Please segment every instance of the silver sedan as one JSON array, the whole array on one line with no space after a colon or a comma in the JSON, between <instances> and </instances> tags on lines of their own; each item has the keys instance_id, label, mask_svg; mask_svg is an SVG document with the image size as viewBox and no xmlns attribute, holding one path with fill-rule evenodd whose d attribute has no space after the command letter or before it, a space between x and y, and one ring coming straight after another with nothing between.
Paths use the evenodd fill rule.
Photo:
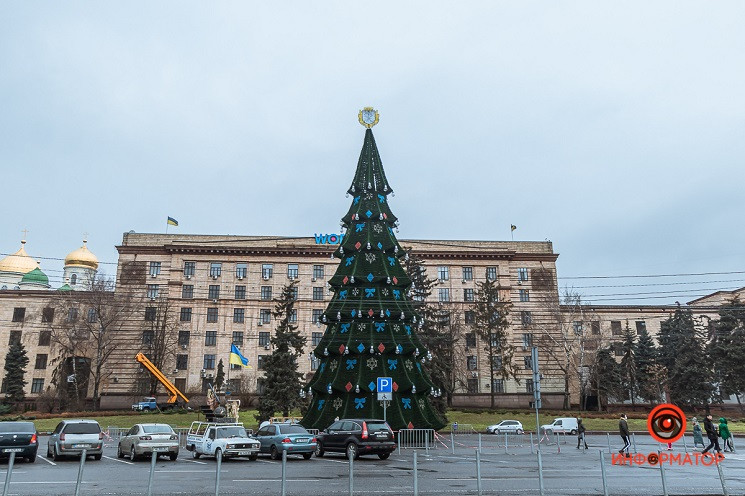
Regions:
<instances>
[{"instance_id":1,"label":"silver sedan","mask_svg":"<svg viewBox=\"0 0 745 496\"><path fill-rule=\"evenodd\" d=\"M118 444L117 457L124 458L126 454L133 461L142 456L155 453L156 456L165 455L169 456L172 461L177 460L179 449L179 438L168 424L136 424L125 434L120 439Z\"/></svg>"}]
</instances>

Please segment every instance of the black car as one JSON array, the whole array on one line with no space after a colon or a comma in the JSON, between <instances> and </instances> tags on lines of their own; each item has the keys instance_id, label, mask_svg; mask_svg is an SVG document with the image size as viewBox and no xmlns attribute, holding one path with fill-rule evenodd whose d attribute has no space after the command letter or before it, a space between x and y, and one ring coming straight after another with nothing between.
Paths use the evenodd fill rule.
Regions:
<instances>
[{"instance_id":1,"label":"black car","mask_svg":"<svg viewBox=\"0 0 745 496\"><path fill-rule=\"evenodd\" d=\"M33 422L19 421L5 421L0 423L0 458L9 458L12 452L16 452L16 458L21 457L32 463L35 462L38 449L38 436L35 426Z\"/></svg>"},{"instance_id":2,"label":"black car","mask_svg":"<svg viewBox=\"0 0 745 496\"><path fill-rule=\"evenodd\" d=\"M345 453L347 457L357 458L362 455L377 454L380 459L387 459L396 448L393 431L385 421L377 419L343 419L335 422L316 436L317 444L315 453L317 457L323 456L325 452L336 452Z\"/></svg>"}]
</instances>

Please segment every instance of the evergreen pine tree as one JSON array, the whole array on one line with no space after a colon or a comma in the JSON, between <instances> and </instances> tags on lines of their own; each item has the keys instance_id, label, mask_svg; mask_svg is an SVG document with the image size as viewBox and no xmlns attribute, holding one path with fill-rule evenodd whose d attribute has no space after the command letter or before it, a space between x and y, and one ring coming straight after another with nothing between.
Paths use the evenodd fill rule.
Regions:
<instances>
[{"instance_id":1,"label":"evergreen pine tree","mask_svg":"<svg viewBox=\"0 0 745 496\"><path fill-rule=\"evenodd\" d=\"M294 307L297 296L296 280L284 286L279 298L275 300L275 307L273 315L278 321L274 336L271 338L272 354L266 357L263 363L265 374L265 390L259 401L257 420L261 421L269 419L275 412L280 411L283 416L289 416L291 409L302 407L303 401L299 394L302 387L302 374L298 372L298 359L302 354L307 339L298 332L298 326L292 323L294 319Z\"/></svg>"},{"instance_id":2,"label":"evergreen pine tree","mask_svg":"<svg viewBox=\"0 0 745 496\"><path fill-rule=\"evenodd\" d=\"M622 347L623 353L621 364L622 381L627 397L631 401L634 407L638 391L637 382L637 371L634 357L635 345L635 338L627 320L626 325L624 330Z\"/></svg>"},{"instance_id":3,"label":"evergreen pine tree","mask_svg":"<svg viewBox=\"0 0 745 496\"><path fill-rule=\"evenodd\" d=\"M222 387L224 383L225 379L225 374L223 361L221 358L218 363L217 370L215 378L215 387L216 391L222 391Z\"/></svg>"},{"instance_id":4,"label":"evergreen pine tree","mask_svg":"<svg viewBox=\"0 0 745 496\"><path fill-rule=\"evenodd\" d=\"M25 397L24 388L27 383L25 378L26 367L29 361L25 348L20 341L14 341L10 346L6 355L4 368L5 372L6 393L5 400L7 403L11 403L23 401Z\"/></svg>"},{"instance_id":5,"label":"evergreen pine tree","mask_svg":"<svg viewBox=\"0 0 745 496\"><path fill-rule=\"evenodd\" d=\"M398 221L389 208L388 197L392 192L385 175L372 131L368 126L353 182L347 192L354 198L348 211L341 221L346 232L342 244L331 256L341 261L329 284L334 295L321 319L327 330L313 354L320 359L319 367L309 383L312 402L302 422L306 428L325 428L337 417L383 418L383 404L377 400L376 377L391 377L393 382L393 399L387 409L387 420L394 430L408 427L440 429L446 423L431 406L428 396L437 394L437 387L431 382L422 366L430 356L417 334L424 323L407 295L412 282L400 262L407 257L393 233Z\"/></svg>"},{"instance_id":6,"label":"evergreen pine tree","mask_svg":"<svg viewBox=\"0 0 745 496\"><path fill-rule=\"evenodd\" d=\"M652 338L644 326L639 332L637 340L634 346L633 360L636 373L636 384L639 396L650 403L655 404L659 399L658 392L659 390L656 371L656 361L657 351Z\"/></svg>"},{"instance_id":7,"label":"evergreen pine tree","mask_svg":"<svg viewBox=\"0 0 745 496\"><path fill-rule=\"evenodd\" d=\"M719 319L716 324L714 336L710 344L710 354L715 365L715 370L717 378L724 393L730 395L735 395L742 412L745 413L740 396L745 392L745 305L736 300L722 306L719 310Z\"/></svg>"},{"instance_id":8,"label":"evergreen pine tree","mask_svg":"<svg viewBox=\"0 0 745 496\"><path fill-rule=\"evenodd\" d=\"M707 409L714 392L713 379L713 373L706 347L706 337L702 331L697 329L690 309L682 309L679 304L672 317L663 322L665 331L668 336L675 336L674 340L676 344L675 350L664 350L665 354L675 353L671 367L667 369L668 377L668 385L671 396L670 400L676 404L697 407L703 407Z\"/></svg>"},{"instance_id":9,"label":"evergreen pine tree","mask_svg":"<svg viewBox=\"0 0 745 496\"><path fill-rule=\"evenodd\" d=\"M621 370L620 366L613 356L610 349L606 348L602 348L597 351L595 367L594 368L594 380L595 386L598 392L598 408L601 412L603 404L607 406L612 400L622 399L624 395L624 389Z\"/></svg>"}]
</instances>

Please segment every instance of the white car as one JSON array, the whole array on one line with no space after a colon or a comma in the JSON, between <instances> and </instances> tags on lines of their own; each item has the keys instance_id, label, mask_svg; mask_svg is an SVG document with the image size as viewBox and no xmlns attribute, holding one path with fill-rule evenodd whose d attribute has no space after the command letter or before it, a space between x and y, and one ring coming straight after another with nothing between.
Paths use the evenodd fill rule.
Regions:
<instances>
[{"instance_id":1,"label":"white car","mask_svg":"<svg viewBox=\"0 0 745 496\"><path fill-rule=\"evenodd\" d=\"M236 457L247 457L252 461L257 459L261 445L259 441L249 436L242 423L224 423L202 422L193 422L187 435L186 449L192 452L192 456L196 459L203 455L225 459Z\"/></svg>"},{"instance_id":2,"label":"white car","mask_svg":"<svg viewBox=\"0 0 745 496\"><path fill-rule=\"evenodd\" d=\"M500 423L488 426L486 429L487 433L494 434L510 433L513 434L523 434L524 431L521 422L514 420L504 420L500 422Z\"/></svg>"},{"instance_id":3,"label":"white car","mask_svg":"<svg viewBox=\"0 0 745 496\"><path fill-rule=\"evenodd\" d=\"M554 433L562 433L576 435L578 428L578 423L577 418L569 417L564 418L557 418L550 424L542 425L540 430L550 435Z\"/></svg>"}]
</instances>

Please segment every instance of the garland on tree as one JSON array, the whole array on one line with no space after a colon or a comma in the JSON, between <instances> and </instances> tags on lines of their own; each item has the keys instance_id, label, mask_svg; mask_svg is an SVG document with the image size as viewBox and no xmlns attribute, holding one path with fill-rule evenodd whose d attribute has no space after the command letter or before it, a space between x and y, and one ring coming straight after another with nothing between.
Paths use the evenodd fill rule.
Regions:
<instances>
[{"instance_id":1,"label":"garland on tree","mask_svg":"<svg viewBox=\"0 0 745 496\"><path fill-rule=\"evenodd\" d=\"M401 263L407 256L394 235L397 220L389 208L387 196L393 193L385 175L372 131L368 127L353 182L347 193L353 197L349 210L342 220L342 226L347 232L341 245L331 256L340 260L336 273L328 282L334 294L322 317L326 330L322 339L313 352L320 362L317 371L301 395L311 397L312 401L302 423L307 428L324 429L337 418L383 418L382 402L377 401L376 377L391 377L393 381L393 397L387 409L387 420L393 429L412 428L441 429L446 423L430 405L430 396L440 395L421 365L428 359L428 353L416 335L424 320L415 312L408 294L411 282Z\"/></svg>"}]
</instances>

